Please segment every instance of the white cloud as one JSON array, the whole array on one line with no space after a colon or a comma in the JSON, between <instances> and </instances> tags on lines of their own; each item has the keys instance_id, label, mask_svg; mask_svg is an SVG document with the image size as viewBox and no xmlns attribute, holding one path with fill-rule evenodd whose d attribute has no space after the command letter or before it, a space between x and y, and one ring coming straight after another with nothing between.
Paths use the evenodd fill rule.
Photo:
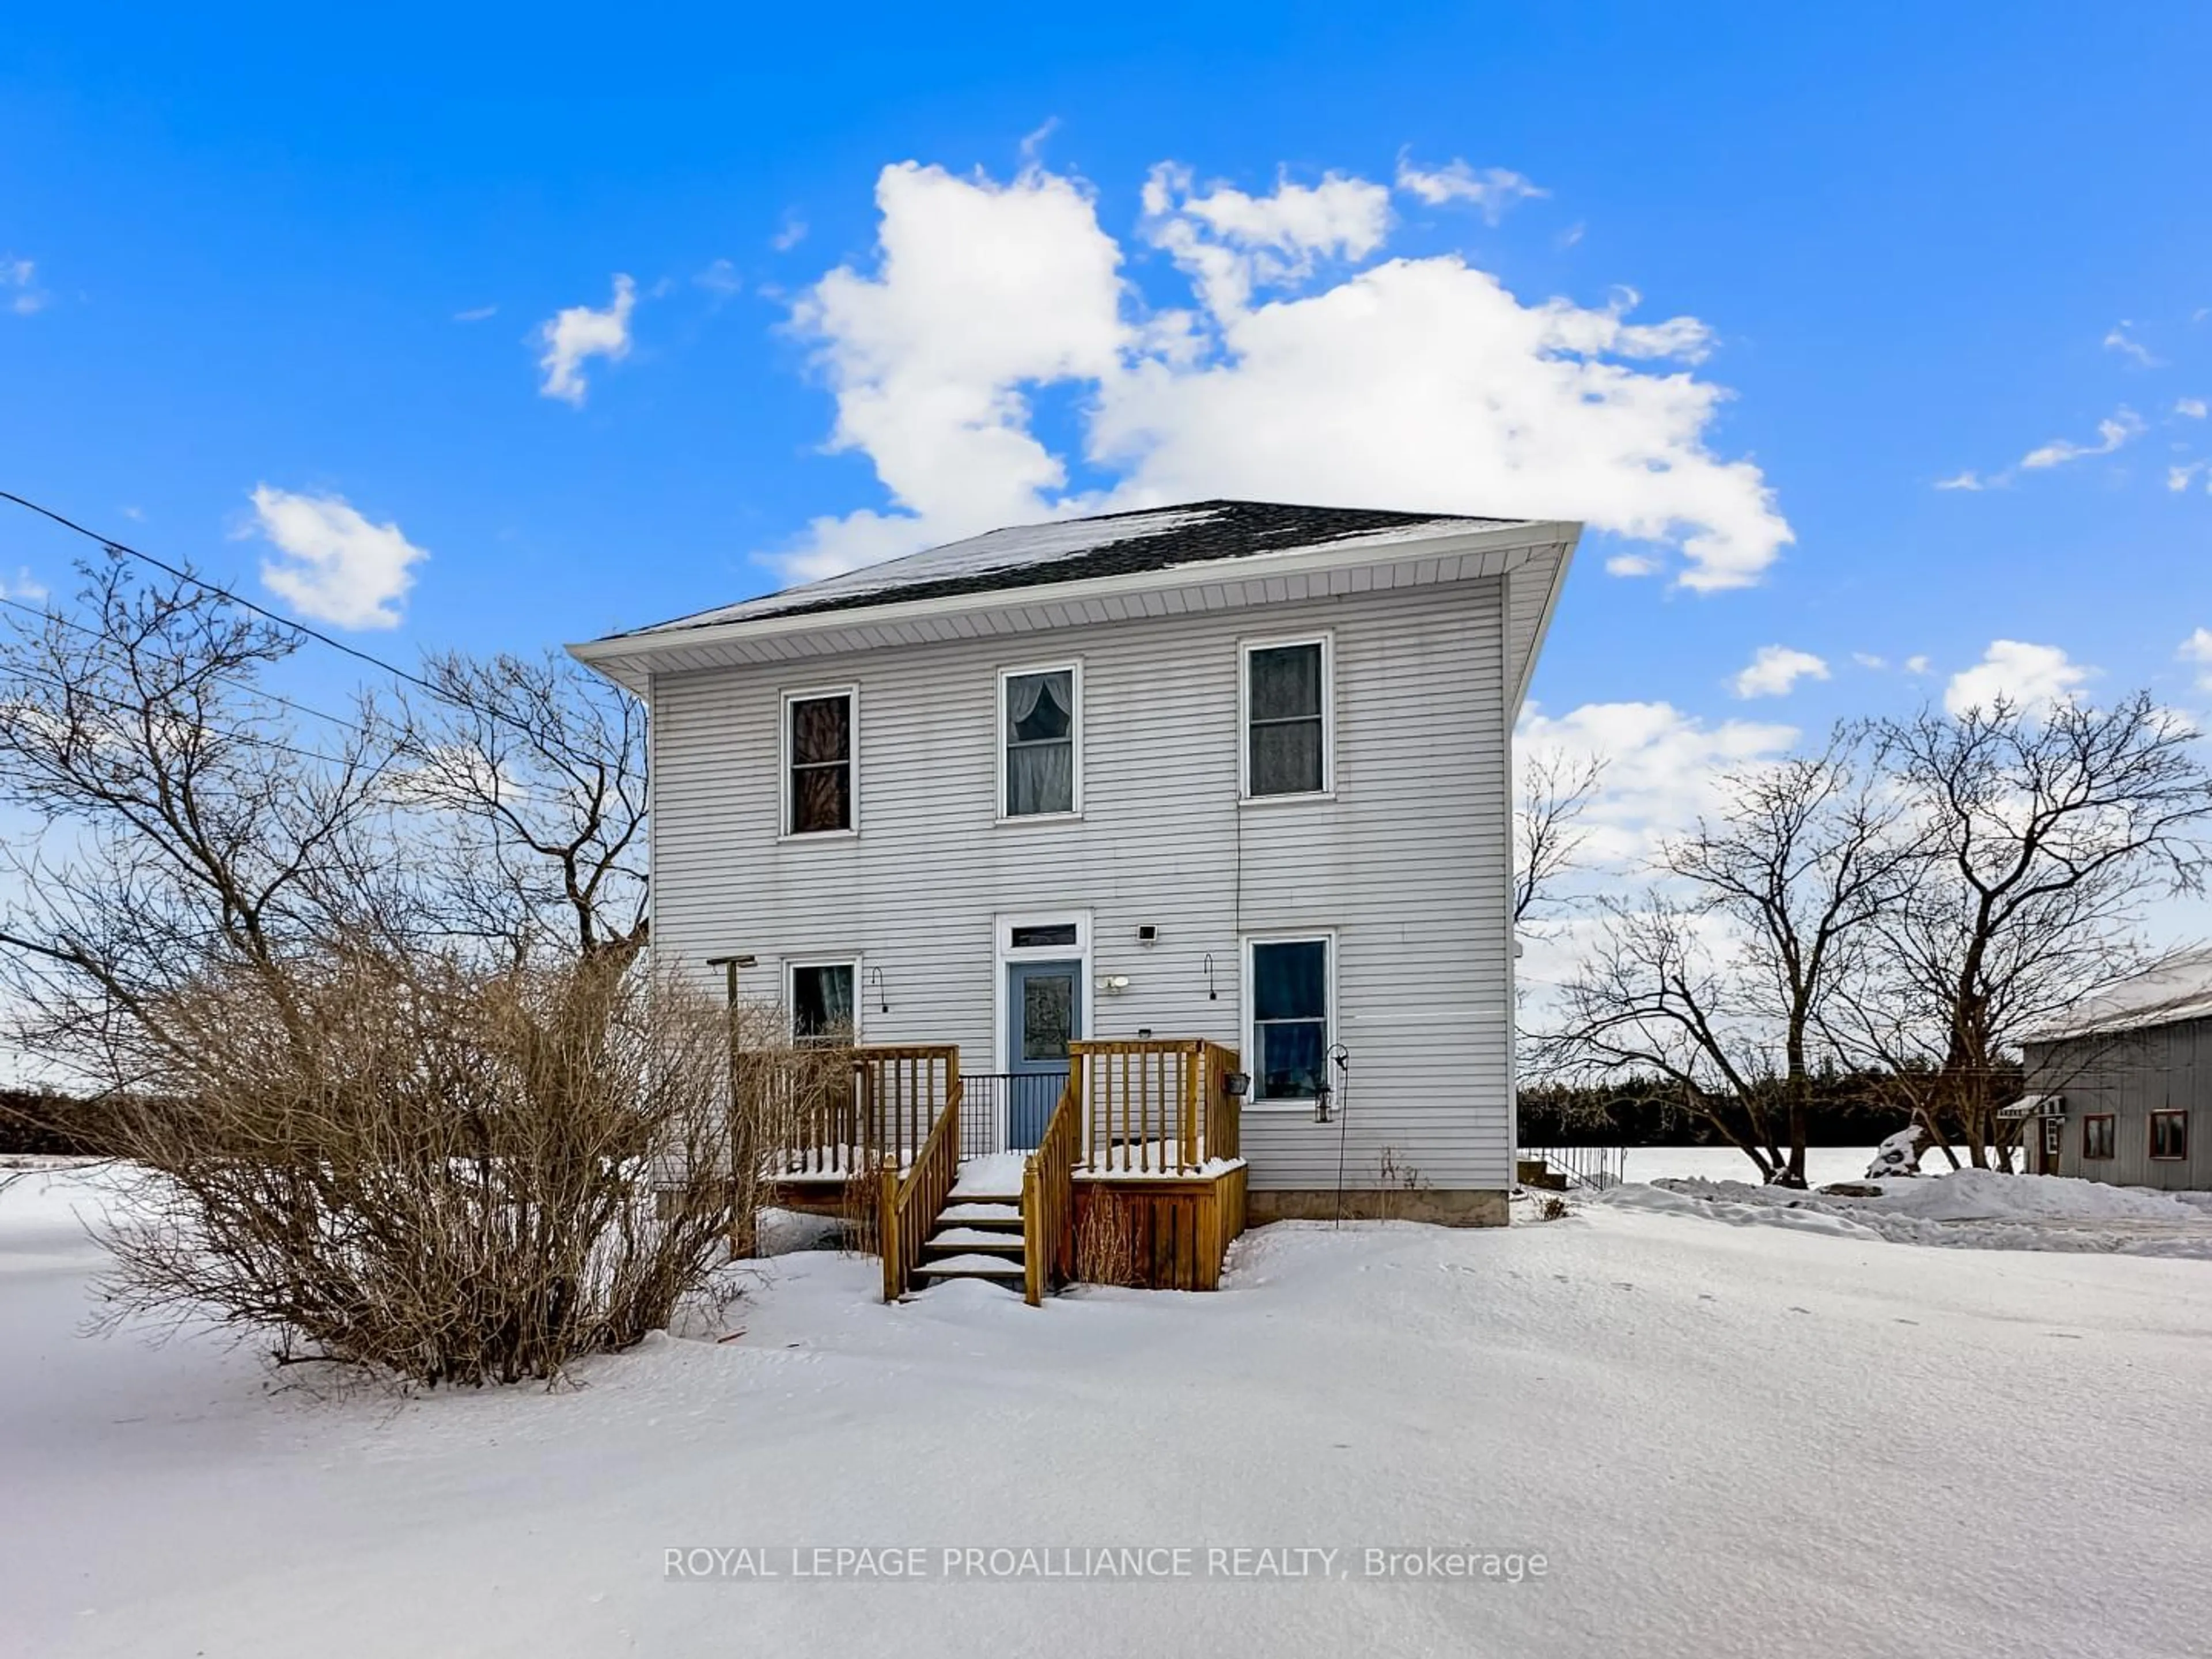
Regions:
<instances>
[{"instance_id":1,"label":"white cloud","mask_svg":"<svg viewBox=\"0 0 2212 1659\"><path fill-rule=\"evenodd\" d=\"M2166 476L2166 487L2171 492L2180 493L2185 491L2206 463L2201 460L2168 465Z\"/></svg>"},{"instance_id":2,"label":"white cloud","mask_svg":"<svg viewBox=\"0 0 2212 1659\"><path fill-rule=\"evenodd\" d=\"M1596 307L1558 299L1524 304L1493 276L1454 257L1379 259L1390 225L1383 187L1335 173L1257 196L1224 186L1197 191L1183 169L1156 168L1146 188L1145 240L1168 252L1192 290L1188 306L1147 311L1121 276L1125 249L1103 230L1083 181L1033 166L1006 182L904 162L878 178L879 252L872 269L836 268L801 296L793 313L837 401L832 447L868 455L892 505L817 522L781 562L790 577L827 574L1005 524L1216 495L1579 518L1602 530L1674 553L1681 585L1705 591L1755 584L1791 536L1756 465L1713 454L1706 437L1727 392L1684 368L1710 345L1708 329L1692 318L1635 325L1626 290ZM1081 458L1102 480L1086 493L1068 490L1068 461L1033 431L1030 394L1055 385L1080 392ZM1317 275L1322 259L1357 262L1350 273Z\"/></svg>"},{"instance_id":3,"label":"white cloud","mask_svg":"<svg viewBox=\"0 0 2212 1659\"><path fill-rule=\"evenodd\" d=\"M1915 654L1905 658L1901 665L1906 673L1917 676L1925 675L1932 672L1932 660L1925 654Z\"/></svg>"},{"instance_id":4,"label":"white cloud","mask_svg":"<svg viewBox=\"0 0 2212 1659\"><path fill-rule=\"evenodd\" d=\"M1733 685L1735 696L1743 699L1762 696L1778 696L1788 695L1801 679L1827 680L1830 677L1829 665L1822 658L1807 652L1778 645L1759 647L1750 663L1735 676Z\"/></svg>"},{"instance_id":5,"label":"white cloud","mask_svg":"<svg viewBox=\"0 0 2212 1659\"><path fill-rule=\"evenodd\" d=\"M466 309L455 313L453 320L459 323L467 324L487 320L496 314L499 308L495 303Z\"/></svg>"},{"instance_id":6,"label":"white cloud","mask_svg":"<svg viewBox=\"0 0 2212 1659\"><path fill-rule=\"evenodd\" d=\"M776 252L787 252L797 246L808 235L809 227L805 220L787 213L777 231L770 238L770 247Z\"/></svg>"},{"instance_id":7,"label":"white cloud","mask_svg":"<svg viewBox=\"0 0 2212 1659\"><path fill-rule=\"evenodd\" d=\"M1858 651L1851 653L1853 662L1861 667L1874 671L1884 671L1889 666L1887 659L1879 654Z\"/></svg>"},{"instance_id":8,"label":"white cloud","mask_svg":"<svg viewBox=\"0 0 2212 1659\"><path fill-rule=\"evenodd\" d=\"M2212 690L2212 630L2198 626L2177 650L2177 658L2195 665L2198 671L2196 683L2200 690Z\"/></svg>"},{"instance_id":9,"label":"white cloud","mask_svg":"<svg viewBox=\"0 0 2212 1659\"><path fill-rule=\"evenodd\" d=\"M540 394L581 406L587 385L580 370L583 362L596 356L615 362L627 356L630 349L629 319L635 302L635 285L629 275L615 275L611 302L604 311L580 305L562 309L540 328L537 337L544 349L539 362L544 374Z\"/></svg>"},{"instance_id":10,"label":"white cloud","mask_svg":"<svg viewBox=\"0 0 2212 1659\"><path fill-rule=\"evenodd\" d=\"M2177 400L2173 407L2174 413L2180 417L2200 420L2207 418L2209 404L2206 399L2202 398L2185 397Z\"/></svg>"},{"instance_id":11,"label":"white cloud","mask_svg":"<svg viewBox=\"0 0 2212 1659\"><path fill-rule=\"evenodd\" d=\"M263 560L259 569L263 583L302 615L350 629L386 629L398 626L404 597L414 583L411 567L429 556L425 550L409 542L395 523L374 525L341 497L291 493L259 483L252 493L256 529L276 548L277 556Z\"/></svg>"},{"instance_id":12,"label":"white cloud","mask_svg":"<svg viewBox=\"0 0 2212 1659\"><path fill-rule=\"evenodd\" d=\"M9 599L35 605L42 603L49 598L49 589L34 577L27 566L19 567L16 576L12 580L0 574L0 598Z\"/></svg>"},{"instance_id":13,"label":"white cloud","mask_svg":"<svg viewBox=\"0 0 2212 1659\"><path fill-rule=\"evenodd\" d=\"M2094 443L2082 444L2057 438L2024 455L2018 465L2027 470L2045 470L2081 458L2112 453L2145 429L2142 419L2124 405L2112 416L2098 422L2098 440Z\"/></svg>"},{"instance_id":14,"label":"white cloud","mask_svg":"<svg viewBox=\"0 0 2212 1659\"><path fill-rule=\"evenodd\" d=\"M17 315L29 315L43 308L51 296L35 285L36 268L34 260L7 254L0 257L0 294L3 294L6 308Z\"/></svg>"},{"instance_id":15,"label":"white cloud","mask_svg":"<svg viewBox=\"0 0 2212 1659\"><path fill-rule=\"evenodd\" d=\"M1660 561L1649 556L1638 554L1617 554L1607 558L1604 568L1608 574L1625 578L1638 578L1657 574L1662 568Z\"/></svg>"},{"instance_id":16,"label":"white cloud","mask_svg":"<svg viewBox=\"0 0 2212 1659\"><path fill-rule=\"evenodd\" d=\"M1955 716L1975 708L1989 708L2002 701L2019 708L2033 709L2070 698L2097 671L2072 662L2061 647L2000 639L1991 642L1980 663L1953 676L1945 690L1944 705Z\"/></svg>"},{"instance_id":17,"label":"white cloud","mask_svg":"<svg viewBox=\"0 0 2212 1659\"><path fill-rule=\"evenodd\" d=\"M1572 761L1595 757L1607 762L1602 785L1585 818L1593 860L1618 868L1632 867L1647 856L1665 836L1682 830L1721 804L1718 783L1729 771L1774 761L1788 752L1800 737L1796 728L1785 724L1733 719L1710 724L1662 702L1585 704L1554 719L1532 705L1516 732L1516 750L1522 755L1553 752Z\"/></svg>"},{"instance_id":18,"label":"white cloud","mask_svg":"<svg viewBox=\"0 0 2212 1659\"><path fill-rule=\"evenodd\" d=\"M695 284L723 299L735 295L742 290L742 283L732 261L724 257L713 261L693 278Z\"/></svg>"},{"instance_id":19,"label":"white cloud","mask_svg":"<svg viewBox=\"0 0 2212 1659\"><path fill-rule=\"evenodd\" d=\"M1521 200L1547 197L1550 193L1516 171L1494 167L1477 171L1457 157L1440 168L1427 170L1417 167L1402 151L1398 161L1395 180L1397 188L1434 207L1462 201L1476 208L1489 224L1497 225L1506 210Z\"/></svg>"},{"instance_id":20,"label":"white cloud","mask_svg":"<svg viewBox=\"0 0 2212 1659\"><path fill-rule=\"evenodd\" d=\"M1198 193L1189 169L1164 163L1153 168L1143 192L1147 236L1190 276L1217 319L1242 313L1256 288L1289 288L1310 276L1321 258L1361 259L1381 247L1392 222L1386 187L1332 172L1311 187L1281 179L1273 192L1260 198L1220 184Z\"/></svg>"},{"instance_id":21,"label":"white cloud","mask_svg":"<svg viewBox=\"0 0 2212 1659\"><path fill-rule=\"evenodd\" d=\"M2128 336L2125 331L2133 326L2132 323L2124 319L2109 331L2102 342L2105 348L2118 352L2145 368L2162 367L2162 360L2156 358L2145 348Z\"/></svg>"},{"instance_id":22,"label":"white cloud","mask_svg":"<svg viewBox=\"0 0 2212 1659\"><path fill-rule=\"evenodd\" d=\"M2196 682L2199 690L2212 690L2212 629L2200 626L2180 645L2176 653L2179 659L2194 665L2197 670Z\"/></svg>"},{"instance_id":23,"label":"white cloud","mask_svg":"<svg viewBox=\"0 0 2212 1659\"><path fill-rule=\"evenodd\" d=\"M1966 470L1951 477L1936 481L1934 486L1938 490L1978 492L2001 483L2002 479L1986 479L1972 470Z\"/></svg>"}]
</instances>

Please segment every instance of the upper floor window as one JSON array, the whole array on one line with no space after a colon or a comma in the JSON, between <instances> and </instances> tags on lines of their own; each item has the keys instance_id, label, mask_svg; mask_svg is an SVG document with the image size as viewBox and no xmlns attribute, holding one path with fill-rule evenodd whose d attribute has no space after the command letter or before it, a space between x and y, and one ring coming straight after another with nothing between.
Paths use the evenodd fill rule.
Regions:
<instances>
[{"instance_id":1,"label":"upper floor window","mask_svg":"<svg viewBox=\"0 0 2212 1659\"><path fill-rule=\"evenodd\" d=\"M855 828L854 765L856 693L848 688L830 692L787 695L785 701L785 834L798 835L850 831Z\"/></svg>"},{"instance_id":2,"label":"upper floor window","mask_svg":"<svg viewBox=\"0 0 2212 1659\"><path fill-rule=\"evenodd\" d=\"M1001 815L1008 818L1070 814L1080 811L1079 675L1073 665L1034 671L1010 671L1000 676L1003 762Z\"/></svg>"},{"instance_id":3,"label":"upper floor window","mask_svg":"<svg viewBox=\"0 0 2212 1659\"><path fill-rule=\"evenodd\" d=\"M1243 794L1247 799L1324 793L1331 787L1330 660L1327 636L1299 641L1252 642L1243 647Z\"/></svg>"},{"instance_id":4,"label":"upper floor window","mask_svg":"<svg viewBox=\"0 0 2212 1659\"><path fill-rule=\"evenodd\" d=\"M2185 1160L2189 1156L2187 1140L2188 1113L2179 1109L2154 1110L2149 1116L2149 1156L2153 1160L2166 1161Z\"/></svg>"}]
</instances>

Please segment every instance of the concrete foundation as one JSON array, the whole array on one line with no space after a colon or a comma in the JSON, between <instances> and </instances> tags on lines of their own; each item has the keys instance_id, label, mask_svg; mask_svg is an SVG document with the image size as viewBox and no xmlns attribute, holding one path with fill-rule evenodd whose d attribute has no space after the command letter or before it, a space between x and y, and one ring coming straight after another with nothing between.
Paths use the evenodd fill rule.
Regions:
<instances>
[{"instance_id":1,"label":"concrete foundation","mask_svg":"<svg viewBox=\"0 0 2212 1659\"><path fill-rule=\"evenodd\" d=\"M1346 1218L1406 1220L1464 1227L1506 1225L1510 1217L1509 1194L1502 1189L1445 1189L1425 1188L1346 1189L1341 1195L1341 1214ZM1247 1225L1255 1226L1285 1219L1328 1220L1339 1214L1339 1194L1333 1189L1255 1190L1246 1195Z\"/></svg>"}]
</instances>

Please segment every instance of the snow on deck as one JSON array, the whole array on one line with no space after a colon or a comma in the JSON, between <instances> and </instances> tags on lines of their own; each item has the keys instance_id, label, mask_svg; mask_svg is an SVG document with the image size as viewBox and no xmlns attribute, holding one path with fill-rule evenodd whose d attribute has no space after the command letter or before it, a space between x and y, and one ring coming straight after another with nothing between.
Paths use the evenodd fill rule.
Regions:
<instances>
[{"instance_id":1,"label":"snow on deck","mask_svg":"<svg viewBox=\"0 0 2212 1659\"><path fill-rule=\"evenodd\" d=\"M1268 1226L1240 1240L1218 1295L1082 1290L1031 1310L998 1287L957 1281L887 1308L877 1261L819 1250L744 1267L721 1342L663 1338L580 1368L579 1387L309 1398L221 1344L82 1337L99 1255L70 1212L89 1193L81 1176L38 1177L0 1190L0 1598L7 1650L61 1658L204 1651L242 1659L342 1655L881 1654L1492 1654L1531 1659L1595 1656L2152 1656L2198 1651L2212 1620L2212 1443L2189 1419L2212 1345L2212 1266L2191 1260L1901 1248L1866 1234L1809 1233L1595 1204L1551 1224L1461 1232L1406 1224ZM942 1574L943 1547L1189 1547L1190 1577L962 1582ZM1364 1576L1365 1550L1431 1547L1545 1556L1545 1571L1515 1582ZM791 1546L923 1546L927 1575L915 1583L793 1577ZM1335 1548L1334 1568L1302 1579L1210 1577L1210 1549ZM668 1583L666 1550L766 1546L777 1578Z\"/></svg>"},{"instance_id":2,"label":"snow on deck","mask_svg":"<svg viewBox=\"0 0 2212 1659\"><path fill-rule=\"evenodd\" d=\"M1004 1152L963 1159L959 1165L957 1180L949 1197L954 1201L1000 1199L1018 1201L1023 1190L1024 1171L1029 1154L1024 1152Z\"/></svg>"}]
</instances>

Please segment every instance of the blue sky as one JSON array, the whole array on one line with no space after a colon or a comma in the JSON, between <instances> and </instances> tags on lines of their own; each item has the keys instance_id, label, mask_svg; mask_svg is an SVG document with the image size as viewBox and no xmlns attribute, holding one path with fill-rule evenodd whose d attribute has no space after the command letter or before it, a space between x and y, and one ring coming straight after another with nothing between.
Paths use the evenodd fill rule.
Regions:
<instances>
[{"instance_id":1,"label":"blue sky","mask_svg":"<svg viewBox=\"0 0 2212 1659\"><path fill-rule=\"evenodd\" d=\"M192 24L174 8L24 12L0 51L0 483L404 657L419 646L532 648L732 599L823 565L987 526L1003 502L1115 506L1167 489L1610 519L1586 544L1535 691L1551 735L1645 750L1644 787L1848 714L1939 699L2000 640L2014 643L1972 687L2156 689L2185 708L2208 702L2179 647L2212 617L2212 206L2207 205L2212 11L2152 6L1859 7L1783 21L1772 8L1621 7L1219 7L1180 15L942 8L380 14L373 24L284 10ZM0 518L3 580L66 593L68 542L13 515ZM282 543L330 549L336 574L266 589L261 569ZM550 377L544 331L566 312L571 343L621 343ZM1735 682L1764 647L1783 656L1751 697Z\"/></svg>"}]
</instances>

